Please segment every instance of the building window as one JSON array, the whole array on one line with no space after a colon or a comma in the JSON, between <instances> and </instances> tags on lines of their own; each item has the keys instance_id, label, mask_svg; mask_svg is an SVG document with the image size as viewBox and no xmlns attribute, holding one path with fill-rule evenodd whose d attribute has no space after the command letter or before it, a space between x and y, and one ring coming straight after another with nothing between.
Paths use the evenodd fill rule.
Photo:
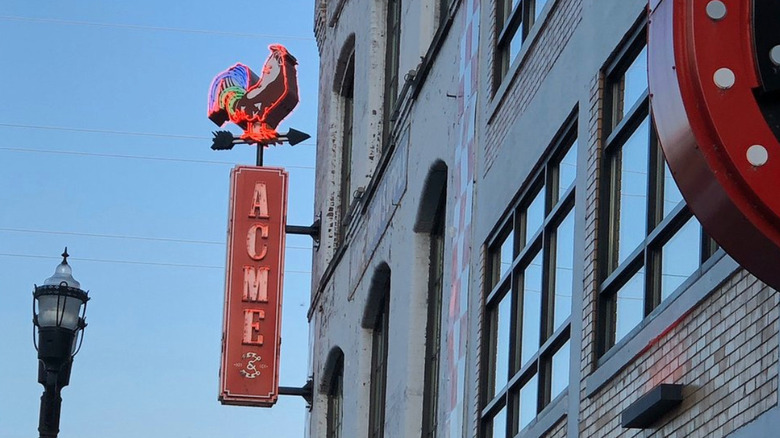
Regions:
<instances>
[{"instance_id":1,"label":"building window","mask_svg":"<svg viewBox=\"0 0 780 438\"><path fill-rule=\"evenodd\" d=\"M441 327L441 315L444 272L444 229L446 205L446 187L442 187L439 197L439 203L434 218L433 227L430 233L430 251L429 282L427 302L427 318L425 368L424 380L422 438L436 438L437 420L438 390L440 361Z\"/></svg>"},{"instance_id":2,"label":"building window","mask_svg":"<svg viewBox=\"0 0 780 438\"><path fill-rule=\"evenodd\" d=\"M482 437L498 438L513 437L533 420L542 409L563 393L568 386L569 363L570 316L573 287L575 188L577 153L576 125L572 117L560 139L556 141L537 172L532 177L508 215L504 219L488 246L488 278L485 305L485 324L483 342L483 374L481 423Z\"/></svg>"},{"instance_id":3,"label":"building window","mask_svg":"<svg viewBox=\"0 0 780 438\"><path fill-rule=\"evenodd\" d=\"M437 0L437 15L438 13L437 22L439 27L443 25L446 20L448 16L450 5L452 4L452 0Z\"/></svg>"},{"instance_id":4,"label":"building window","mask_svg":"<svg viewBox=\"0 0 780 438\"><path fill-rule=\"evenodd\" d=\"M382 298L378 308L380 309L377 314L373 327L372 340L372 345L369 417L369 438L382 438L384 433L385 405L387 366L388 333L389 315L389 298L387 293Z\"/></svg>"},{"instance_id":5,"label":"building window","mask_svg":"<svg viewBox=\"0 0 780 438\"><path fill-rule=\"evenodd\" d=\"M329 386L329 390L327 396L327 431L326 436L329 438L341 438L341 434L343 414L343 390L344 364L343 355L339 355L335 365Z\"/></svg>"},{"instance_id":6,"label":"building window","mask_svg":"<svg viewBox=\"0 0 780 438\"><path fill-rule=\"evenodd\" d=\"M497 0L496 5L497 9L496 13L497 37L496 87L502 81L512 63L519 53L529 33L544 7L549 0Z\"/></svg>"},{"instance_id":7,"label":"building window","mask_svg":"<svg viewBox=\"0 0 780 438\"><path fill-rule=\"evenodd\" d=\"M383 129L384 147L386 147L394 124L393 116L397 102L399 82L399 69L401 22L401 0L387 0L386 47L385 74L384 118Z\"/></svg>"},{"instance_id":8,"label":"building window","mask_svg":"<svg viewBox=\"0 0 780 438\"><path fill-rule=\"evenodd\" d=\"M340 214L339 241L343 242L349 223L349 215L352 198L352 159L353 137L354 115L354 72L355 56L353 47L353 51L349 54L339 90L342 109L342 138L340 184L340 206L339 210Z\"/></svg>"},{"instance_id":9,"label":"building window","mask_svg":"<svg viewBox=\"0 0 780 438\"><path fill-rule=\"evenodd\" d=\"M685 204L662 154L650 115L647 82L647 52L644 28L636 32L606 71L606 87L604 111L604 132L607 137L604 145L602 182L600 244L599 268L600 272L599 303L599 348L601 355L623 338L666 298L672 294L716 249L713 241L704 235L700 226Z\"/></svg>"}]
</instances>

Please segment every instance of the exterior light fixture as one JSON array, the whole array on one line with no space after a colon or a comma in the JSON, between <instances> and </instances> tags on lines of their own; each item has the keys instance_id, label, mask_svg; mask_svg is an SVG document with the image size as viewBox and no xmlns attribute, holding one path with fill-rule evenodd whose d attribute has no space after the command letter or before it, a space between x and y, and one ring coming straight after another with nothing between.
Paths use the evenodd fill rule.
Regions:
<instances>
[{"instance_id":1,"label":"exterior light fixture","mask_svg":"<svg viewBox=\"0 0 780 438\"><path fill-rule=\"evenodd\" d=\"M42 286L35 286L33 294L33 322L37 330L37 337L34 333L34 342L38 355L38 380L44 387L41 403L39 422L39 432L41 438L57 437L59 430L59 419L62 400L60 394L62 388L68 386L73 358L80 348L86 323L85 316L88 293L80 288L80 283L73 278L71 268L67 261L67 246L62 256L64 260L57 266L53 275L45 280Z\"/></svg>"},{"instance_id":2,"label":"exterior light fixture","mask_svg":"<svg viewBox=\"0 0 780 438\"><path fill-rule=\"evenodd\" d=\"M673 384L663 383L656 386L626 408L622 413L622 419L621 423L623 428L631 428L646 429L651 427L663 416L671 411L683 401L683 384Z\"/></svg>"}]
</instances>

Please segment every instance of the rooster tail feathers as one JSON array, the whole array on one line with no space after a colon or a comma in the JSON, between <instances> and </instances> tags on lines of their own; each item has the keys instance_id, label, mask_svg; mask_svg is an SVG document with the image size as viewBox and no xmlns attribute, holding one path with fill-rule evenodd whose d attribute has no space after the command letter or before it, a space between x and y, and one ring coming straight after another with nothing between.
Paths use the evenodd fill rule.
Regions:
<instances>
[{"instance_id":1,"label":"rooster tail feathers","mask_svg":"<svg viewBox=\"0 0 780 438\"><path fill-rule=\"evenodd\" d=\"M212 82L208 98L208 116L216 125L221 126L229 120L231 114L235 113L235 103L242 98L250 87L259 81L258 76L251 71L248 66L239 63L217 75Z\"/></svg>"}]
</instances>

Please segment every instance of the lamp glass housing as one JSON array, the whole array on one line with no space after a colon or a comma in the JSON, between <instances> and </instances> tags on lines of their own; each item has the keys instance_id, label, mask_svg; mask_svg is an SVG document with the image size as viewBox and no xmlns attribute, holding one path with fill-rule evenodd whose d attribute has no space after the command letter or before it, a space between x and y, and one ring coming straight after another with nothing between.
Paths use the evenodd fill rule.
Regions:
<instances>
[{"instance_id":1,"label":"lamp glass housing","mask_svg":"<svg viewBox=\"0 0 780 438\"><path fill-rule=\"evenodd\" d=\"M45 294L37 296L38 304L38 323L40 327L60 327L72 330L77 330L81 312L81 307L85 302L75 297L64 295Z\"/></svg>"},{"instance_id":2,"label":"lamp glass housing","mask_svg":"<svg viewBox=\"0 0 780 438\"><path fill-rule=\"evenodd\" d=\"M41 327L58 327L75 332L84 326L84 307L89 299L86 292L80 289L80 283L72 277L72 268L67 264L67 248L63 260L56 268L54 274L45 280L43 286L35 286L34 298L37 302L38 311L35 316L36 326Z\"/></svg>"}]
</instances>

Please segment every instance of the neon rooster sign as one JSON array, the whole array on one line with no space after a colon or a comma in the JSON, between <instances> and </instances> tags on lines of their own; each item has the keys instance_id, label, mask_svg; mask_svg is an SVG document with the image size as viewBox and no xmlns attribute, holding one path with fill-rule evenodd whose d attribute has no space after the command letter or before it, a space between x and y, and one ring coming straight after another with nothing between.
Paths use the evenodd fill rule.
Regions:
<instances>
[{"instance_id":1,"label":"neon rooster sign","mask_svg":"<svg viewBox=\"0 0 780 438\"><path fill-rule=\"evenodd\" d=\"M222 126L229 121L241 127L245 132L237 139L228 131L215 131L212 149L217 150L231 149L235 144L242 143L256 144L260 147L273 144L280 144L285 141L295 144L308 138L307 134L291 129L285 134L280 135L276 130L278 124L292 112L299 102L296 66L298 61L280 44L269 45L270 54L265 63L260 78L245 64L238 63L217 75L212 82L208 98L208 116L217 126Z\"/></svg>"}]
</instances>

